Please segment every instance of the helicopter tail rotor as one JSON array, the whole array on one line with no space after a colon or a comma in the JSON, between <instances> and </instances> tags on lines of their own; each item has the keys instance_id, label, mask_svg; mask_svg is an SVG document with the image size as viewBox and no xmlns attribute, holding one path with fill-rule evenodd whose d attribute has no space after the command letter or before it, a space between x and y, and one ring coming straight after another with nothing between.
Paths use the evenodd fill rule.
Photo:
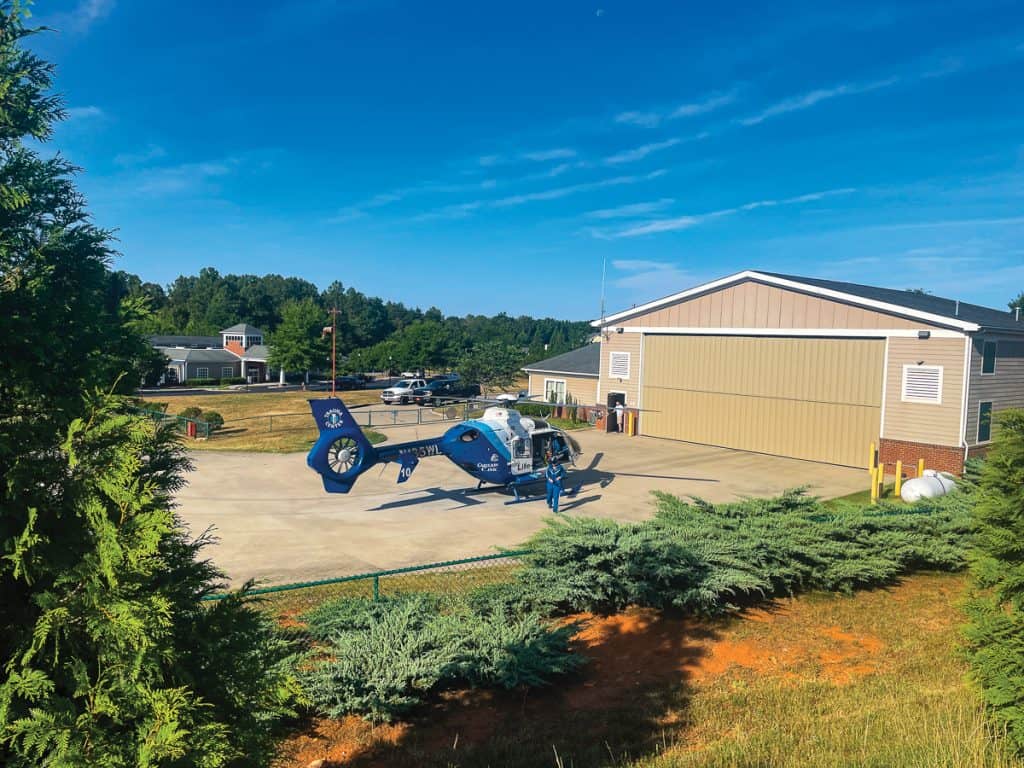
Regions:
<instances>
[{"instance_id":1,"label":"helicopter tail rotor","mask_svg":"<svg viewBox=\"0 0 1024 768\"><path fill-rule=\"evenodd\" d=\"M358 476L379 462L377 452L367 439L351 414L339 398L309 399L311 410L319 432L319 437L307 456L307 464L322 477L325 490L332 493L348 493Z\"/></svg>"}]
</instances>

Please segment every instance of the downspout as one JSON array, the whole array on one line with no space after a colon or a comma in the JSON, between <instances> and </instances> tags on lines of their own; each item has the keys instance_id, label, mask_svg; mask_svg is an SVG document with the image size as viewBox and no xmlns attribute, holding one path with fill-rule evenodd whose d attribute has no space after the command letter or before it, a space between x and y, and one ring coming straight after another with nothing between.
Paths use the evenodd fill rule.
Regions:
<instances>
[{"instance_id":1,"label":"downspout","mask_svg":"<svg viewBox=\"0 0 1024 768\"><path fill-rule=\"evenodd\" d=\"M963 464L965 469L969 451L969 446L966 434L967 417L969 401L970 369L971 365L971 354L973 339L969 334L965 334L965 344L964 365L960 430L961 445L963 449Z\"/></svg>"}]
</instances>

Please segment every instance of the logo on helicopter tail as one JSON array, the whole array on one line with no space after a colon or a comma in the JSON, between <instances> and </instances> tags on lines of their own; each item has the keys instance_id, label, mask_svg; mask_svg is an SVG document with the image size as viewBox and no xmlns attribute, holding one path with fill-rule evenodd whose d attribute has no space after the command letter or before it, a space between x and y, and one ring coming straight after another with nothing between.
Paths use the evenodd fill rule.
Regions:
<instances>
[{"instance_id":1,"label":"logo on helicopter tail","mask_svg":"<svg viewBox=\"0 0 1024 768\"><path fill-rule=\"evenodd\" d=\"M324 427L328 429L340 429L344 424L344 415L340 408L331 408L324 413L323 420Z\"/></svg>"}]
</instances>

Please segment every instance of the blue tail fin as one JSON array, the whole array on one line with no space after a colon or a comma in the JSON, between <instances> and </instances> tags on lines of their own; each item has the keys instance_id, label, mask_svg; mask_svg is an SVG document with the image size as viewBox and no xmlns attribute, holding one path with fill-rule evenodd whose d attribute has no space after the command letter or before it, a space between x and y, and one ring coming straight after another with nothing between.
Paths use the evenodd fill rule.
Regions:
<instances>
[{"instance_id":1,"label":"blue tail fin","mask_svg":"<svg viewBox=\"0 0 1024 768\"><path fill-rule=\"evenodd\" d=\"M329 492L348 493L358 476L378 462L377 453L341 400L337 398L309 399L312 413L320 435L307 457L307 464L321 475L325 489Z\"/></svg>"}]
</instances>

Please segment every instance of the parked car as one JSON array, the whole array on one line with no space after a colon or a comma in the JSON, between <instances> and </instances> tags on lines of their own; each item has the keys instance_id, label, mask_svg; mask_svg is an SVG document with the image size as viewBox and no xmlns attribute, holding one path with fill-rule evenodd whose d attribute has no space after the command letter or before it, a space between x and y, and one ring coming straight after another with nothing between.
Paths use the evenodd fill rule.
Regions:
<instances>
[{"instance_id":1,"label":"parked car","mask_svg":"<svg viewBox=\"0 0 1024 768\"><path fill-rule=\"evenodd\" d=\"M481 392L479 385L471 384L465 384L457 380L443 379L438 379L428 383L425 387L414 390L412 399L419 405L431 405L439 400L448 399L459 399L479 396Z\"/></svg>"},{"instance_id":2,"label":"parked car","mask_svg":"<svg viewBox=\"0 0 1024 768\"><path fill-rule=\"evenodd\" d=\"M416 379L406 378L383 390L380 396L382 401L387 404L392 404L396 403L405 404L411 401L415 389L426 387L427 382L423 378Z\"/></svg>"},{"instance_id":3,"label":"parked car","mask_svg":"<svg viewBox=\"0 0 1024 768\"><path fill-rule=\"evenodd\" d=\"M438 397L450 397L452 385L450 381L446 379L434 379L422 387L416 388L412 393L412 399L418 405L430 405L434 403Z\"/></svg>"},{"instance_id":4,"label":"parked car","mask_svg":"<svg viewBox=\"0 0 1024 768\"><path fill-rule=\"evenodd\" d=\"M356 390L365 388L365 381L358 376L352 375L345 375L336 377L336 388L340 390Z\"/></svg>"},{"instance_id":5,"label":"parked car","mask_svg":"<svg viewBox=\"0 0 1024 768\"><path fill-rule=\"evenodd\" d=\"M355 376L344 375L335 378L335 390L342 391L365 389L365 382ZM315 391L331 391L331 379L326 379L312 382L308 385L308 389Z\"/></svg>"}]
</instances>

